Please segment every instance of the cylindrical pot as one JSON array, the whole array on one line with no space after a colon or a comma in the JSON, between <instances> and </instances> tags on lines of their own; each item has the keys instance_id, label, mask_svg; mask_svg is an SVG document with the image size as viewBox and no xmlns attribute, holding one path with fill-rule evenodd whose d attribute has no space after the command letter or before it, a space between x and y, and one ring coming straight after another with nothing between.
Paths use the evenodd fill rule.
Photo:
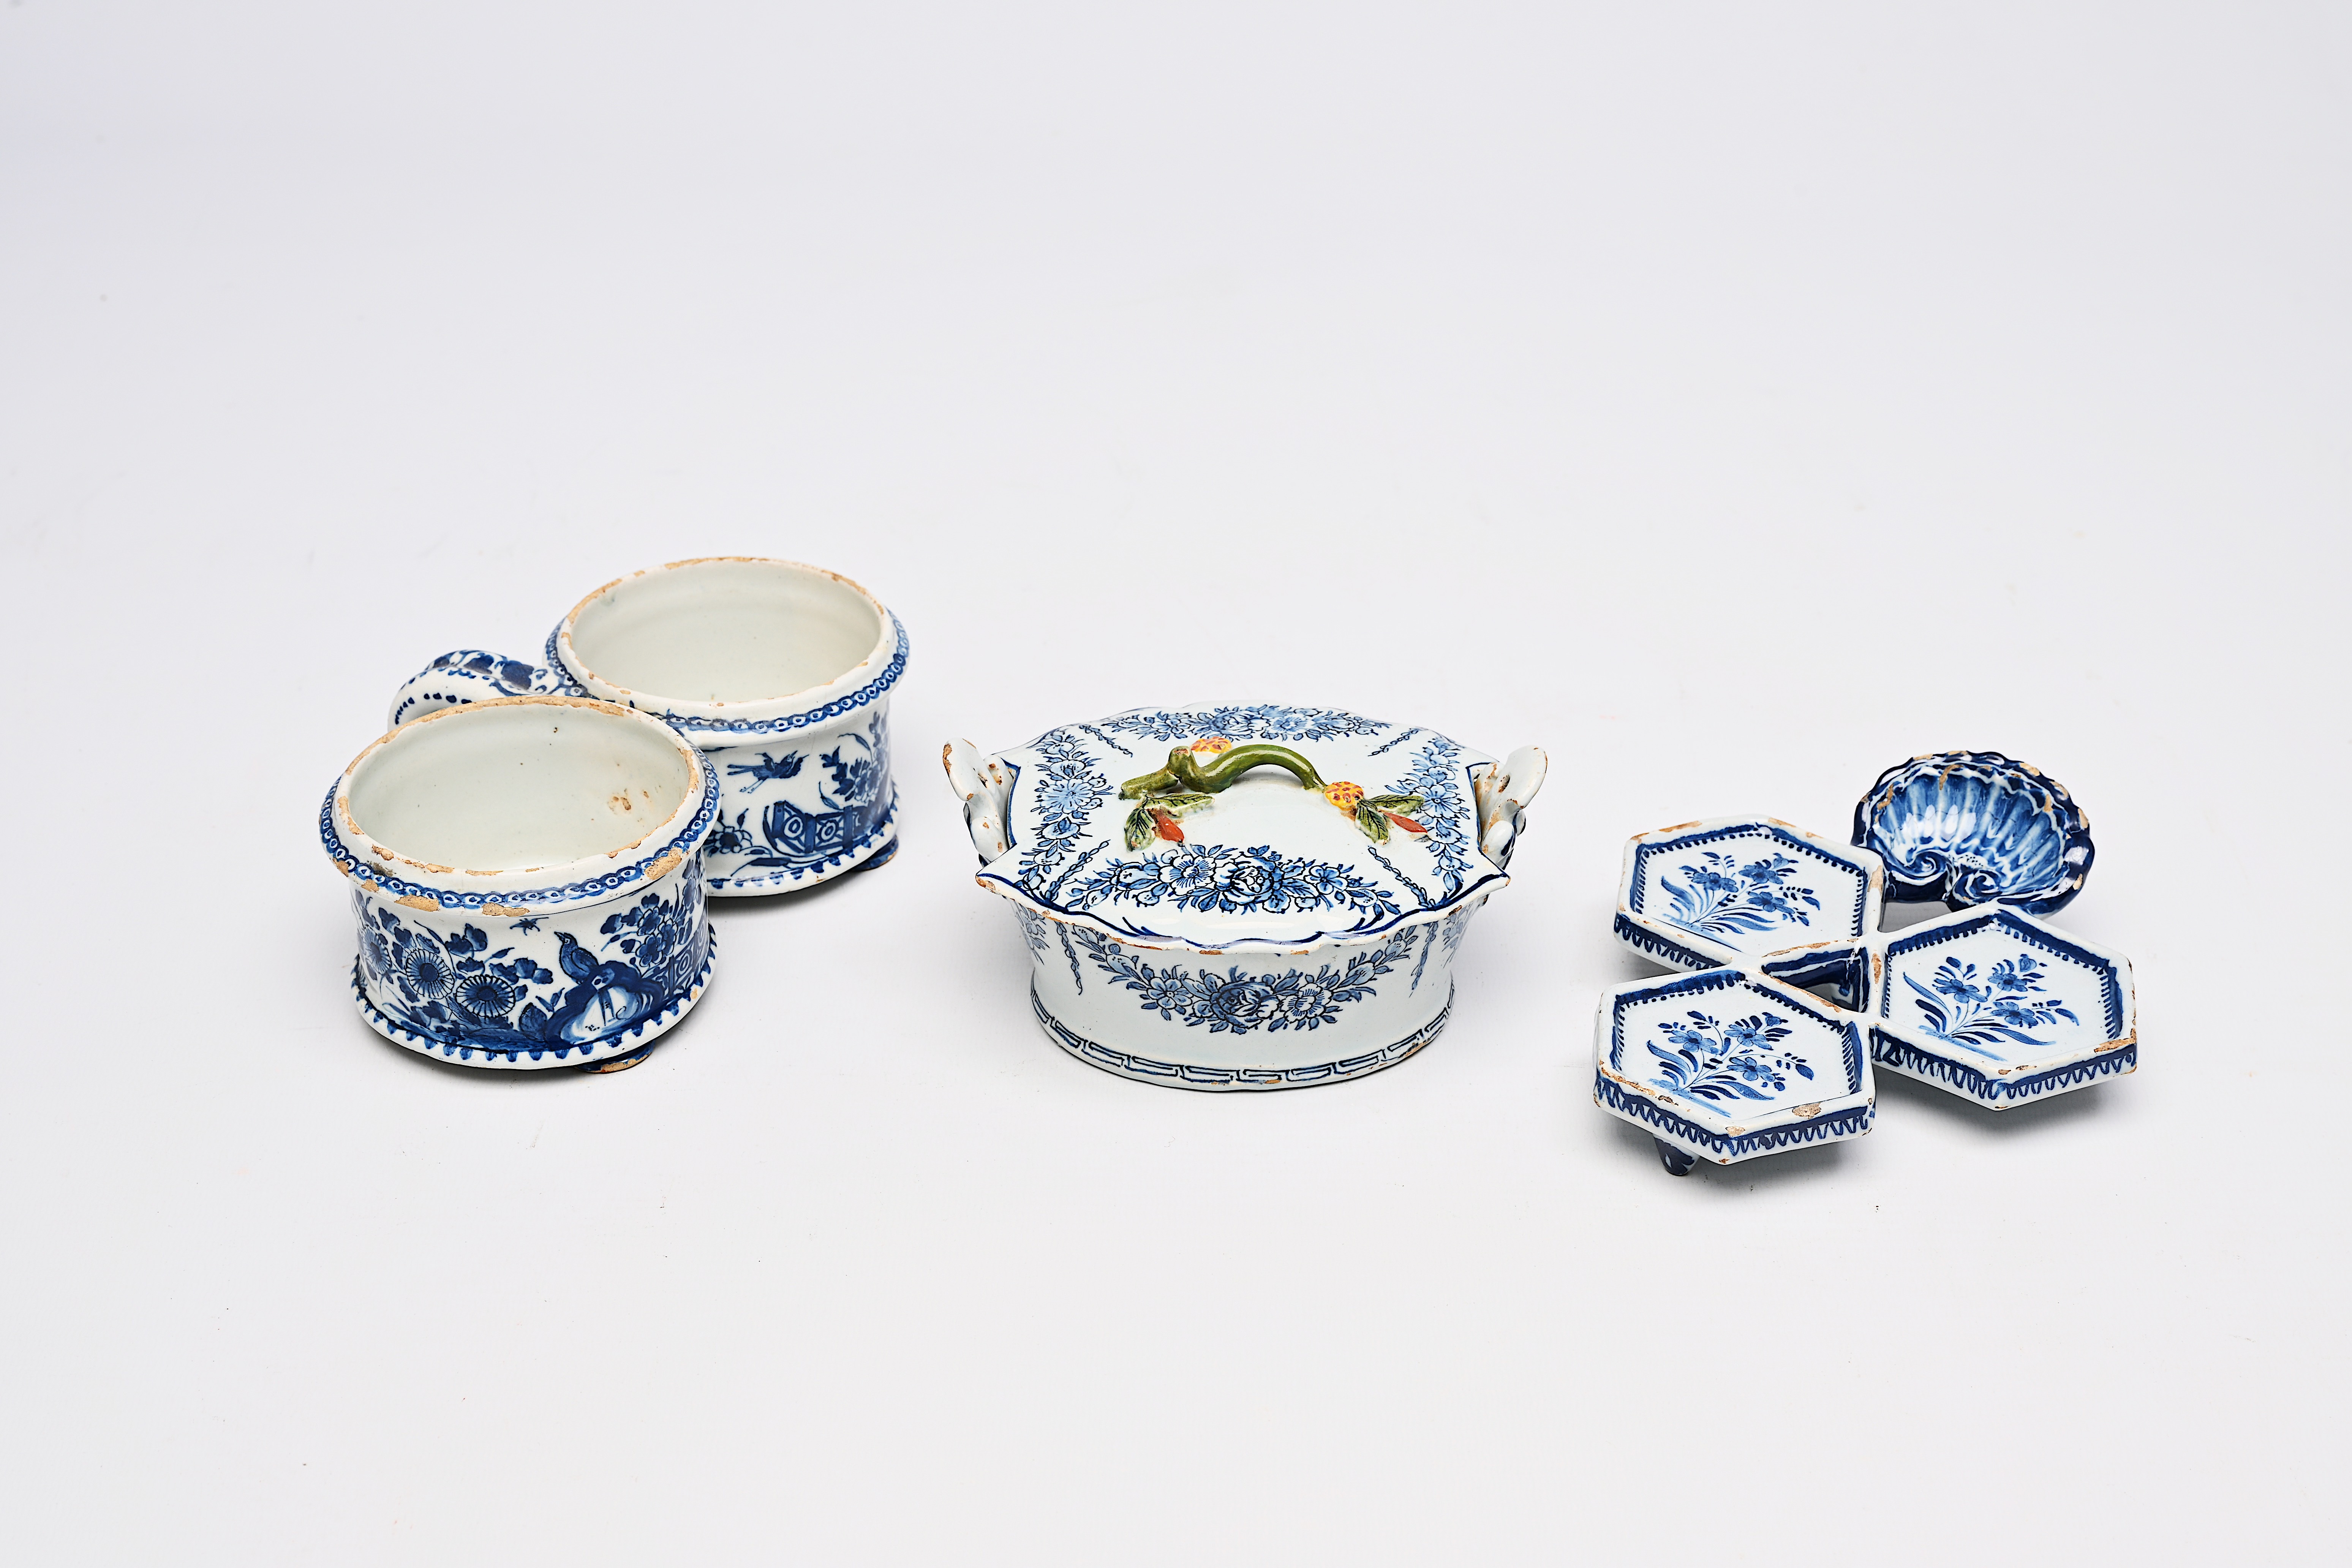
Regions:
<instances>
[{"instance_id":1,"label":"cylindrical pot","mask_svg":"<svg viewBox=\"0 0 2352 1568\"><path fill-rule=\"evenodd\" d=\"M859 584L823 568L764 558L721 557L682 561L613 581L584 597L550 635L539 664L472 648L439 656L395 695L389 721L394 727L447 707L526 692L594 697L657 715L709 755L720 778L723 803L702 854L709 893L723 898L786 891L887 863L896 852L897 796L888 752L888 699L908 659L908 636L898 619Z\"/></svg>"},{"instance_id":2,"label":"cylindrical pot","mask_svg":"<svg viewBox=\"0 0 2352 1568\"><path fill-rule=\"evenodd\" d=\"M376 740L343 771L319 818L322 847L350 881L359 943L352 981L360 1011L379 1033L410 1049L477 1068L611 1069L634 1064L700 999L714 961L700 854L719 816L719 782L709 758L660 721L616 703L557 695L489 699L433 711Z\"/></svg>"}]
</instances>

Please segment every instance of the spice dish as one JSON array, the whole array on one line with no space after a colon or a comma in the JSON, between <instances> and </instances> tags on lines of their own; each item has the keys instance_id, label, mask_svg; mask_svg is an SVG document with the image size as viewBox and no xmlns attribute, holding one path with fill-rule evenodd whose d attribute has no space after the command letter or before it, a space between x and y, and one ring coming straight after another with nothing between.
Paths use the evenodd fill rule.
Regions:
<instances>
[{"instance_id":1,"label":"spice dish","mask_svg":"<svg viewBox=\"0 0 2352 1568\"><path fill-rule=\"evenodd\" d=\"M1682 977L1621 984L1602 992L1596 1017L1594 1100L1603 1110L1651 1131L1662 1163L1672 1174L1685 1175L1696 1162L1728 1164L1787 1150L1859 1137L1870 1131L1874 1115L1874 1083L1859 1019L1813 996L1767 977L1725 966Z\"/></svg>"},{"instance_id":2,"label":"spice dish","mask_svg":"<svg viewBox=\"0 0 2352 1568\"><path fill-rule=\"evenodd\" d=\"M1940 901L1956 908L1999 902L2041 916L2059 911L2079 893L2090 871L2095 850L2084 815L2063 786L2032 766L1997 752L1956 752L1922 755L1885 771L1855 807L1852 842L1876 853L1887 868L1887 897L1898 902Z\"/></svg>"},{"instance_id":3,"label":"spice dish","mask_svg":"<svg viewBox=\"0 0 2352 1568\"><path fill-rule=\"evenodd\" d=\"M1832 984L1869 1022L1872 1058L1881 1068L1930 1083L1991 1110L2006 1110L2136 1071L2137 1062L2136 997L2131 963L2124 955L2008 906L1996 904L1951 913L1856 942L1823 944L1765 959L1763 971L1794 984Z\"/></svg>"},{"instance_id":4,"label":"spice dish","mask_svg":"<svg viewBox=\"0 0 2352 1568\"><path fill-rule=\"evenodd\" d=\"M1786 947L1801 934L1831 940L1856 938L1878 927L1885 872L1876 853L1843 845L1775 818L1727 816L1634 835L1624 850L1613 931L1622 943L1656 963L1688 971L1753 963L1764 953Z\"/></svg>"},{"instance_id":5,"label":"spice dish","mask_svg":"<svg viewBox=\"0 0 2352 1568\"><path fill-rule=\"evenodd\" d=\"M2138 1059L2131 963L2120 953L2059 931L2036 917L2066 905L2081 889L2095 855L2086 818L2065 789L2033 767L1994 752L1925 754L1885 772L1856 806L1850 848L1770 817L1722 817L1637 835L1626 845L1613 929L1620 942L1655 963L1693 972L1687 981L1632 983L1603 993L1595 1100L1606 1111L1653 1127L1668 1170L1681 1175L1701 1158L1725 1162L1868 1130L1871 1066L1920 1079L1992 1110L2004 1110L2135 1071ZM1823 993L1867 1047L1849 1099L1833 1114L1786 1075L1812 1079L1815 1069L1778 1042L1805 1033L1800 1014L1760 1009L1727 1023L1698 1009L1646 1019L1629 1036L1628 1007L1668 995L1745 990L1817 1010L1806 989ZM1882 899L1959 906L1897 933L1881 932ZM1791 1092L1807 1104L1786 1126L1769 1118Z\"/></svg>"}]
</instances>

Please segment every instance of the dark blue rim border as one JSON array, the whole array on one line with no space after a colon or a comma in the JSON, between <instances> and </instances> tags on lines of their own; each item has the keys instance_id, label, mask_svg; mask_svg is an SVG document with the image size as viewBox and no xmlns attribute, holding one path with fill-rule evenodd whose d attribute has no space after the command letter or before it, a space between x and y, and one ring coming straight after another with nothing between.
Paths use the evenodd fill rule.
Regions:
<instances>
[{"instance_id":1,"label":"dark blue rim border","mask_svg":"<svg viewBox=\"0 0 2352 1568\"><path fill-rule=\"evenodd\" d=\"M422 897L435 900L443 910L478 910L493 904L504 907L554 906L610 897L646 881L646 868L674 852L681 854L681 865L692 861L715 823L719 808L719 775L707 755L695 753L705 779L701 803L688 826L656 852L605 876L551 889L504 892L458 891L402 879L360 859L339 838L334 821L334 802L343 779L340 775L323 802L319 822L321 842L331 860L355 880L391 898Z\"/></svg>"},{"instance_id":2,"label":"dark blue rim border","mask_svg":"<svg viewBox=\"0 0 2352 1568\"><path fill-rule=\"evenodd\" d=\"M1729 837L1768 837L1860 879L1853 907L1852 931L1829 939L1866 934L1869 870L1777 825L1759 819L1748 819L1716 828L1685 833L1669 839L1635 845L1634 868L1624 896L1631 911L1658 921L1665 920L1644 908L1644 881L1653 855L1680 850Z\"/></svg>"},{"instance_id":3,"label":"dark blue rim border","mask_svg":"<svg viewBox=\"0 0 2352 1568\"><path fill-rule=\"evenodd\" d=\"M1595 1071L1595 1102L1612 1112L1648 1126L1656 1132L1707 1152L1721 1161L1735 1161L1811 1143L1833 1142L1867 1133L1874 1121L1874 1100L1811 1119L1732 1137L1707 1131L1660 1107L1647 1098L1629 1092L1604 1073Z\"/></svg>"},{"instance_id":4,"label":"dark blue rim border","mask_svg":"<svg viewBox=\"0 0 2352 1568\"><path fill-rule=\"evenodd\" d=\"M1625 945L1661 963L1691 971L1698 971L1725 966L1725 960L1705 954L1662 935L1621 910L1614 918L1614 933Z\"/></svg>"},{"instance_id":5,"label":"dark blue rim border","mask_svg":"<svg viewBox=\"0 0 2352 1568\"><path fill-rule=\"evenodd\" d=\"M999 884L1018 895L1014 902L1061 921L1087 922L1121 940L1160 943L1197 952L1223 952L1242 948L1276 948L1307 946L1322 942L1348 942L1384 934L1404 924L1428 921L1429 917L1451 912L1509 879L1507 873L1496 871L1437 904L1409 910L1381 923L1296 936L1271 937L1245 936L1213 939L1173 936L1141 928L1118 925L1090 911L1075 911L1045 903L1014 879L982 869L976 879Z\"/></svg>"},{"instance_id":6,"label":"dark blue rim border","mask_svg":"<svg viewBox=\"0 0 2352 1568\"><path fill-rule=\"evenodd\" d=\"M2045 794L2057 816L2062 842L2061 865L2078 847L2084 852L2081 865L2069 868L2051 885L2003 893L1994 901L2039 915L2056 913L2073 900L2084 884L2097 852L2084 814L2062 784L2029 765L1997 752L1954 751L1914 758L1885 769L1854 807L1851 842L1880 854L1886 864L1885 898L1897 902L1948 901L1949 872L1926 883L1903 879L1895 871L1894 859L1877 847L1876 822L1896 789L1931 773L1960 770L2015 783L2019 787Z\"/></svg>"},{"instance_id":7,"label":"dark blue rim border","mask_svg":"<svg viewBox=\"0 0 2352 1568\"><path fill-rule=\"evenodd\" d=\"M1875 1026L1870 1031L1873 1061L1896 1071L1925 1079L1996 1109L2005 1109L2032 1099L2087 1085L2100 1078L2137 1070L2137 1040L2034 1073L2003 1078L1990 1077L1969 1064L1921 1048L1907 1038Z\"/></svg>"},{"instance_id":8,"label":"dark blue rim border","mask_svg":"<svg viewBox=\"0 0 2352 1568\"><path fill-rule=\"evenodd\" d=\"M1890 1010L1893 995L1891 966L1896 956L1973 935L1990 926L1999 926L2019 941L2056 956L2070 959L2094 970L2100 977L2106 1040L2119 1038L2125 1031L2121 984L2116 961L2085 949L2001 904L1985 908L1977 916L1945 927L1898 934L1885 943L1885 955L1891 971L1882 984L1877 1017L1893 1023Z\"/></svg>"}]
</instances>

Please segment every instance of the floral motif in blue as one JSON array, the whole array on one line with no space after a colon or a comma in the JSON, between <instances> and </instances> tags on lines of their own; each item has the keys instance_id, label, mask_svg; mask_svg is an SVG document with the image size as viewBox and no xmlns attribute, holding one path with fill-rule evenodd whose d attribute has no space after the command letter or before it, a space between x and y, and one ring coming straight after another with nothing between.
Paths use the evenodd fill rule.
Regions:
<instances>
[{"instance_id":1,"label":"floral motif in blue","mask_svg":"<svg viewBox=\"0 0 2352 1568\"><path fill-rule=\"evenodd\" d=\"M410 1033L442 1043L500 1051L565 1049L594 1041L669 1008L693 986L709 953L698 868L690 863L674 899L650 891L603 921L593 948L568 931L557 930L559 973L509 945L490 949L491 937L473 923L446 933L355 895L362 933L361 962L372 984L371 1002L392 1022ZM539 930L539 916L513 921L510 935Z\"/></svg>"},{"instance_id":2,"label":"floral motif in blue","mask_svg":"<svg viewBox=\"0 0 2352 1568\"><path fill-rule=\"evenodd\" d=\"M1039 781L1034 801L1039 832L1046 837L1068 838L1082 832L1088 814L1102 802L1102 795L1091 777L1076 771L1048 772Z\"/></svg>"},{"instance_id":3,"label":"floral motif in blue","mask_svg":"<svg viewBox=\"0 0 2352 1568\"><path fill-rule=\"evenodd\" d=\"M1810 913L1822 908L1815 893L1790 880L1799 863L1779 852L1740 867L1733 855L1706 850L1698 864L1678 867L1689 882L1687 889L1661 873L1658 885L1673 898L1673 910L1663 917L1671 923L1705 935L1720 937L1767 931L1784 923L1810 925Z\"/></svg>"},{"instance_id":4,"label":"floral motif in blue","mask_svg":"<svg viewBox=\"0 0 2352 1568\"><path fill-rule=\"evenodd\" d=\"M1442 931L1449 963L1456 952L1466 932L1466 926L1478 907L1485 901L1483 898L1472 904L1458 909L1447 917L1443 925Z\"/></svg>"},{"instance_id":5,"label":"floral motif in blue","mask_svg":"<svg viewBox=\"0 0 2352 1568\"><path fill-rule=\"evenodd\" d=\"M1334 908L1354 910L1368 918L1400 913L1394 895L1339 865L1283 855L1265 845L1248 848L1186 842L1163 854L1132 861L1113 858L1066 889L1065 907L1084 910L1109 901L1148 907L1166 903L1202 911L1285 913Z\"/></svg>"},{"instance_id":6,"label":"floral motif in blue","mask_svg":"<svg viewBox=\"0 0 2352 1568\"><path fill-rule=\"evenodd\" d=\"M1256 740L1286 742L1377 733L1388 725L1338 710L1258 704L1186 711L1160 710L1129 715L1106 721L1104 728L1162 742L1222 736L1234 741Z\"/></svg>"},{"instance_id":7,"label":"floral motif in blue","mask_svg":"<svg viewBox=\"0 0 2352 1568\"><path fill-rule=\"evenodd\" d=\"M749 811L747 807L731 821L721 813L704 846L708 854L714 857L752 856L761 853L761 845L748 823Z\"/></svg>"},{"instance_id":8,"label":"floral motif in blue","mask_svg":"<svg viewBox=\"0 0 2352 1568\"><path fill-rule=\"evenodd\" d=\"M1948 956L1931 977L1932 991L1906 973L1904 982L1917 994L1914 1003L1927 1018L1927 1031L1940 1039L1999 1060L1999 1053L1987 1047L1998 1041L2037 1047L2052 1044L2026 1032L2058 1022L2079 1023L2077 1016L2054 996L2033 996L2043 989L2048 974L2031 954L2021 952L2015 960L2000 960L1980 981L1977 965Z\"/></svg>"},{"instance_id":9,"label":"floral motif in blue","mask_svg":"<svg viewBox=\"0 0 2352 1568\"><path fill-rule=\"evenodd\" d=\"M887 717L878 711L870 724L870 736L850 732L833 752L823 753L820 760L831 778L831 795L820 789L820 798L829 808L847 810L870 805L883 797L887 776Z\"/></svg>"},{"instance_id":10,"label":"floral motif in blue","mask_svg":"<svg viewBox=\"0 0 2352 1568\"><path fill-rule=\"evenodd\" d=\"M1469 868L1470 837L1464 825L1470 816L1465 809L1461 784L1460 745L1443 736L1435 736L1415 754L1412 767L1397 782L1388 786L1392 794L1422 796L1425 805L1420 818L1428 828L1418 839L1432 856L1448 899L1462 891Z\"/></svg>"},{"instance_id":11,"label":"floral motif in blue","mask_svg":"<svg viewBox=\"0 0 2352 1568\"><path fill-rule=\"evenodd\" d=\"M1789 1072L1811 1080L1816 1074L1797 1053L1776 1047L1793 1032L1787 1021L1769 1010L1725 1026L1703 1012L1690 1010L1685 1021L1668 1020L1658 1025L1666 1040L1649 1042L1649 1051L1663 1066L1653 1085L1717 1104L1769 1100L1787 1089Z\"/></svg>"},{"instance_id":12,"label":"floral motif in blue","mask_svg":"<svg viewBox=\"0 0 2352 1568\"><path fill-rule=\"evenodd\" d=\"M1034 892L1043 892L1045 880L1054 875L1086 834L1087 817L1111 794L1111 784L1076 739L1075 726L1048 731L1033 747L1038 755L1033 789L1036 813L1035 836L1024 848L1019 861L1021 880Z\"/></svg>"},{"instance_id":13,"label":"floral motif in blue","mask_svg":"<svg viewBox=\"0 0 2352 1568\"><path fill-rule=\"evenodd\" d=\"M1046 921L1026 906L1015 905L1014 909L1025 943L1035 959L1042 960L1048 951L1047 943Z\"/></svg>"},{"instance_id":14,"label":"floral motif in blue","mask_svg":"<svg viewBox=\"0 0 2352 1568\"><path fill-rule=\"evenodd\" d=\"M1401 963L1419 938L1409 927L1394 933L1379 947L1352 956L1341 969L1326 963L1314 972L1293 970L1274 973L1251 973L1235 965L1221 975L1206 967L1197 974L1178 964L1157 966L1140 961L1102 933L1082 929L1076 934L1093 962L1118 985L1141 994L1140 1008L1190 1027L1206 1025L1213 1033L1315 1029L1338 1021L1343 1007L1374 994L1375 983Z\"/></svg>"}]
</instances>

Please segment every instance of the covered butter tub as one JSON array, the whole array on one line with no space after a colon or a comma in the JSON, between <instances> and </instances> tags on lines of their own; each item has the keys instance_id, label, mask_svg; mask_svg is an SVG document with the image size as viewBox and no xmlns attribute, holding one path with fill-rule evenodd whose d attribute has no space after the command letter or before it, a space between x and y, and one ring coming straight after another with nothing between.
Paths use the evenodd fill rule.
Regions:
<instances>
[{"instance_id":1,"label":"covered butter tub","mask_svg":"<svg viewBox=\"0 0 2352 1568\"><path fill-rule=\"evenodd\" d=\"M1055 1043L1091 1065L1139 1080L1202 1090L1273 1089L1335 1082L1388 1068L1419 1051L1441 1032L1452 1008L1454 961L1471 915L1503 884L1526 807L1544 778L1545 754L1528 746L1502 763L1434 731L1323 708L1237 704L1144 709L1051 730L1030 743L989 756L967 741L949 743L942 757L981 861L979 884L1013 904L1033 963L1031 1001L1036 1020Z\"/></svg>"}]
</instances>

